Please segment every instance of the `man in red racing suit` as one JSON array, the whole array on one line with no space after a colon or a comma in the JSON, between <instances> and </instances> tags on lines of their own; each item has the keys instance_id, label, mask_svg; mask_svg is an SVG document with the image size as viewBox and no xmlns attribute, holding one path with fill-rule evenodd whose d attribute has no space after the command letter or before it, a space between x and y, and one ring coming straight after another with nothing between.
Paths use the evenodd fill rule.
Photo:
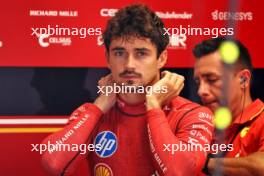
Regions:
<instances>
[{"instance_id":1,"label":"man in red racing suit","mask_svg":"<svg viewBox=\"0 0 264 176\"><path fill-rule=\"evenodd\" d=\"M86 103L73 112L66 127L60 131L49 136L44 140L43 144L80 145L85 144L87 151L83 153L79 150L64 151L54 148L45 152L42 158L43 164L47 171L53 175L72 175L82 160L86 159L89 166L89 175L104 176L152 176L157 175L180 176L190 176L197 175L201 170L205 162L207 151L203 150L204 146L211 143L213 130L212 117L210 110L178 96L184 86L184 80L183 76L165 71L160 75L160 69L165 65L167 58L166 46L168 45L169 39L167 35L163 35L164 29L162 21L151 11L146 6L138 5L132 5L120 10L108 23L104 36L107 60L111 73L99 81L100 94L94 103ZM125 86L135 86L134 92L117 92L107 92L109 86L114 87L119 86L119 90ZM193 150L190 146L199 145L199 149Z\"/></svg>"}]
</instances>

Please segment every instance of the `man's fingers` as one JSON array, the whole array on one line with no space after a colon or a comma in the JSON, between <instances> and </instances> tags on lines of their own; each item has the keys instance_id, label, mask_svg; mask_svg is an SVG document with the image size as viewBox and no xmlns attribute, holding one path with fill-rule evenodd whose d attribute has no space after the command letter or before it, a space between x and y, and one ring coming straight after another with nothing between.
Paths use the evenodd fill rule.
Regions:
<instances>
[{"instance_id":1,"label":"man's fingers","mask_svg":"<svg viewBox=\"0 0 264 176\"><path fill-rule=\"evenodd\" d=\"M172 73L168 71L166 70L162 72L161 75L161 79L169 79L169 78L171 74Z\"/></svg>"},{"instance_id":2,"label":"man's fingers","mask_svg":"<svg viewBox=\"0 0 264 176\"><path fill-rule=\"evenodd\" d=\"M184 77L175 73L171 73L168 80L165 81L169 89L175 89L177 90L184 81Z\"/></svg>"},{"instance_id":3,"label":"man's fingers","mask_svg":"<svg viewBox=\"0 0 264 176\"><path fill-rule=\"evenodd\" d=\"M168 71L163 71L161 74L161 78L157 83L152 86L155 87L167 86L167 91L164 93L155 93L153 94L156 98L158 101L160 105L164 105L164 104L169 102L175 97L179 95L184 86L184 77L176 73L172 73Z\"/></svg>"},{"instance_id":4,"label":"man's fingers","mask_svg":"<svg viewBox=\"0 0 264 176\"><path fill-rule=\"evenodd\" d=\"M184 83L182 83L176 93L178 96L184 87Z\"/></svg>"},{"instance_id":5,"label":"man's fingers","mask_svg":"<svg viewBox=\"0 0 264 176\"><path fill-rule=\"evenodd\" d=\"M184 84L185 78L183 76L179 75L175 76L176 78L175 82L174 80L173 80L175 83L174 88L177 89L183 84Z\"/></svg>"},{"instance_id":6,"label":"man's fingers","mask_svg":"<svg viewBox=\"0 0 264 176\"><path fill-rule=\"evenodd\" d=\"M172 75L170 79L170 82L174 85L175 85L178 79L178 75L174 73L172 73Z\"/></svg>"},{"instance_id":7,"label":"man's fingers","mask_svg":"<svg viewBox=\"0 0 264 176\"><path fill-rule=\"evenodd\" d=\"M166 74L168 71L162 71L161 74L161 78L163 78Z\"/></svg>"},{"instance_id":8,"label":"man's fingers","mask_svg":"<svg viewBox=\"0 0 264 176\"><path fill-rule=\"evenodd\" d=\"M166 94L164 98L166 101L163 103L165 104L171 101L174 97L178 96L184 87L184 83L180 83L182 84L177 84L177 87L173 89Z\"/></svg>"},{"instance_id":9,"label":"man's fingers","mask_svg":"<svg viewBox=\"0 0 264 176\"><path fill-rule=\"evenodd\" d=\"M98 85L102 86L111 85L113 84L113 81L112 74L108 74L108 75L103 77L98 81Z\"/></svg>"}]
</instances>

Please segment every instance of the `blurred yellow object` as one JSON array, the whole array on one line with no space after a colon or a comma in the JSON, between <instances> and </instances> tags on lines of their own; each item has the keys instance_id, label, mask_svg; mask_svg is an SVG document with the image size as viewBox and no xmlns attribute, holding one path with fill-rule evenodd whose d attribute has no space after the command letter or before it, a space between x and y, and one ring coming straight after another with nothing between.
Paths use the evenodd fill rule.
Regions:
<instances>
[{"instance_id":1,"label":"blurred yellow object","mask_svg":"<svg viewBox=\"0 0 264 176\"><path fill-rule=\"evenodd\" d=\"M230 110L226 107L222 107L218 108L215 112L215 117L214 121L216 128L221 130L225 129L230 125L232 120L232 116Z\"/></svg>"},{"instance_id":2,"label":"blurred yellow object","mask_svg":"<svg viewBox=\"0 0 264 176\"><path fill-rule=\"evenodd\" d=\"M237 60L239 56L239 49L235 42L230 41L226 41L222 43L219 49L221 57L221 59L222 59L224 63L231 64L235 63Z\"/></svg>"}]
</instances>

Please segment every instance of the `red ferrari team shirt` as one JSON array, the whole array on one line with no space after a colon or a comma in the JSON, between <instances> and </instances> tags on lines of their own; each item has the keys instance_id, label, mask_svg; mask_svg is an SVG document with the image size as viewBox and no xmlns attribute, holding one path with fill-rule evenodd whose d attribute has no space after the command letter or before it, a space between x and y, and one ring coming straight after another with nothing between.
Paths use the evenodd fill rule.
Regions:
<instances>
[{"instance_id":1,"label":"red ferrari team shirt","mask_svg":"<svg viewBox=\"0 0 264 176\"><path fill-rule=\"evenodd\" d=\"M145 104L141 103L137 105L127 105L123 100L118 100L109 112L103 114L95 105L87 103L76 109L70 118L70 123L63 130L52 135L45 139L44 143L84 144L94 144L94 146L100 145L99 150L92 151L84 155L77 151L65 152L58 151L46 152L43 157L44 165L50 173L60 175L69 175L73 174L81 160L86 159L90 169L90 175L101 176L153 176L157 175L180 176L184 175L189 176L197 175L201 170L204 164L206 158L207 152L203 150L193 150L187 147L189 145L199 145L203 147L211 143L213 130L212 117L211 111L204 107L189 101L178 96L162 109L153 109L146 111Z\"/></svg>"},{"instance_id":2,"label":"red ferrari team shirt","mask_svg":"<svg viewBox=\"0 0 264 176\"><path fill-rule=\"evenodd\" d=\"M240 114L228 129L227 132L226 141L224 142L233 144L233 151L228 152L225 157L242 157L258 151L264 151L264 103L260 100L258 99L254 101L254 102L244 109L242 116Z\"/></svg>"}]
</instances>

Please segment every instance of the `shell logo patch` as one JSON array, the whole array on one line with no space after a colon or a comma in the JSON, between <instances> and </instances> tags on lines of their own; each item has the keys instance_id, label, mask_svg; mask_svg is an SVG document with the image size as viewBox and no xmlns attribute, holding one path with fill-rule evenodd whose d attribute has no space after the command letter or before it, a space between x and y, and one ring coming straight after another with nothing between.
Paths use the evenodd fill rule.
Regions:
<instances>
[{"instance_id":1,"label":"shell logo patch","mask_svg":"<svg viewBox=\"0 0 264 176\"><path fill-rule=\"evenodd\" d=\"M240 133L241 138L245 137L248 132L250 128L248 127L244 127Z\"/></svg>"},{"instance_id":2,"label":"shell logo patch","mask_svg":"<svg viewBox=\"0 0 264 176\"><path fill-rule=\"evenodd\" d=\"M97 176L113 176L112 170L111 169L107 164L103 163L100 163L96 164L96 165L94 169L94 175Z\"/></svg>"}]
</instances>

